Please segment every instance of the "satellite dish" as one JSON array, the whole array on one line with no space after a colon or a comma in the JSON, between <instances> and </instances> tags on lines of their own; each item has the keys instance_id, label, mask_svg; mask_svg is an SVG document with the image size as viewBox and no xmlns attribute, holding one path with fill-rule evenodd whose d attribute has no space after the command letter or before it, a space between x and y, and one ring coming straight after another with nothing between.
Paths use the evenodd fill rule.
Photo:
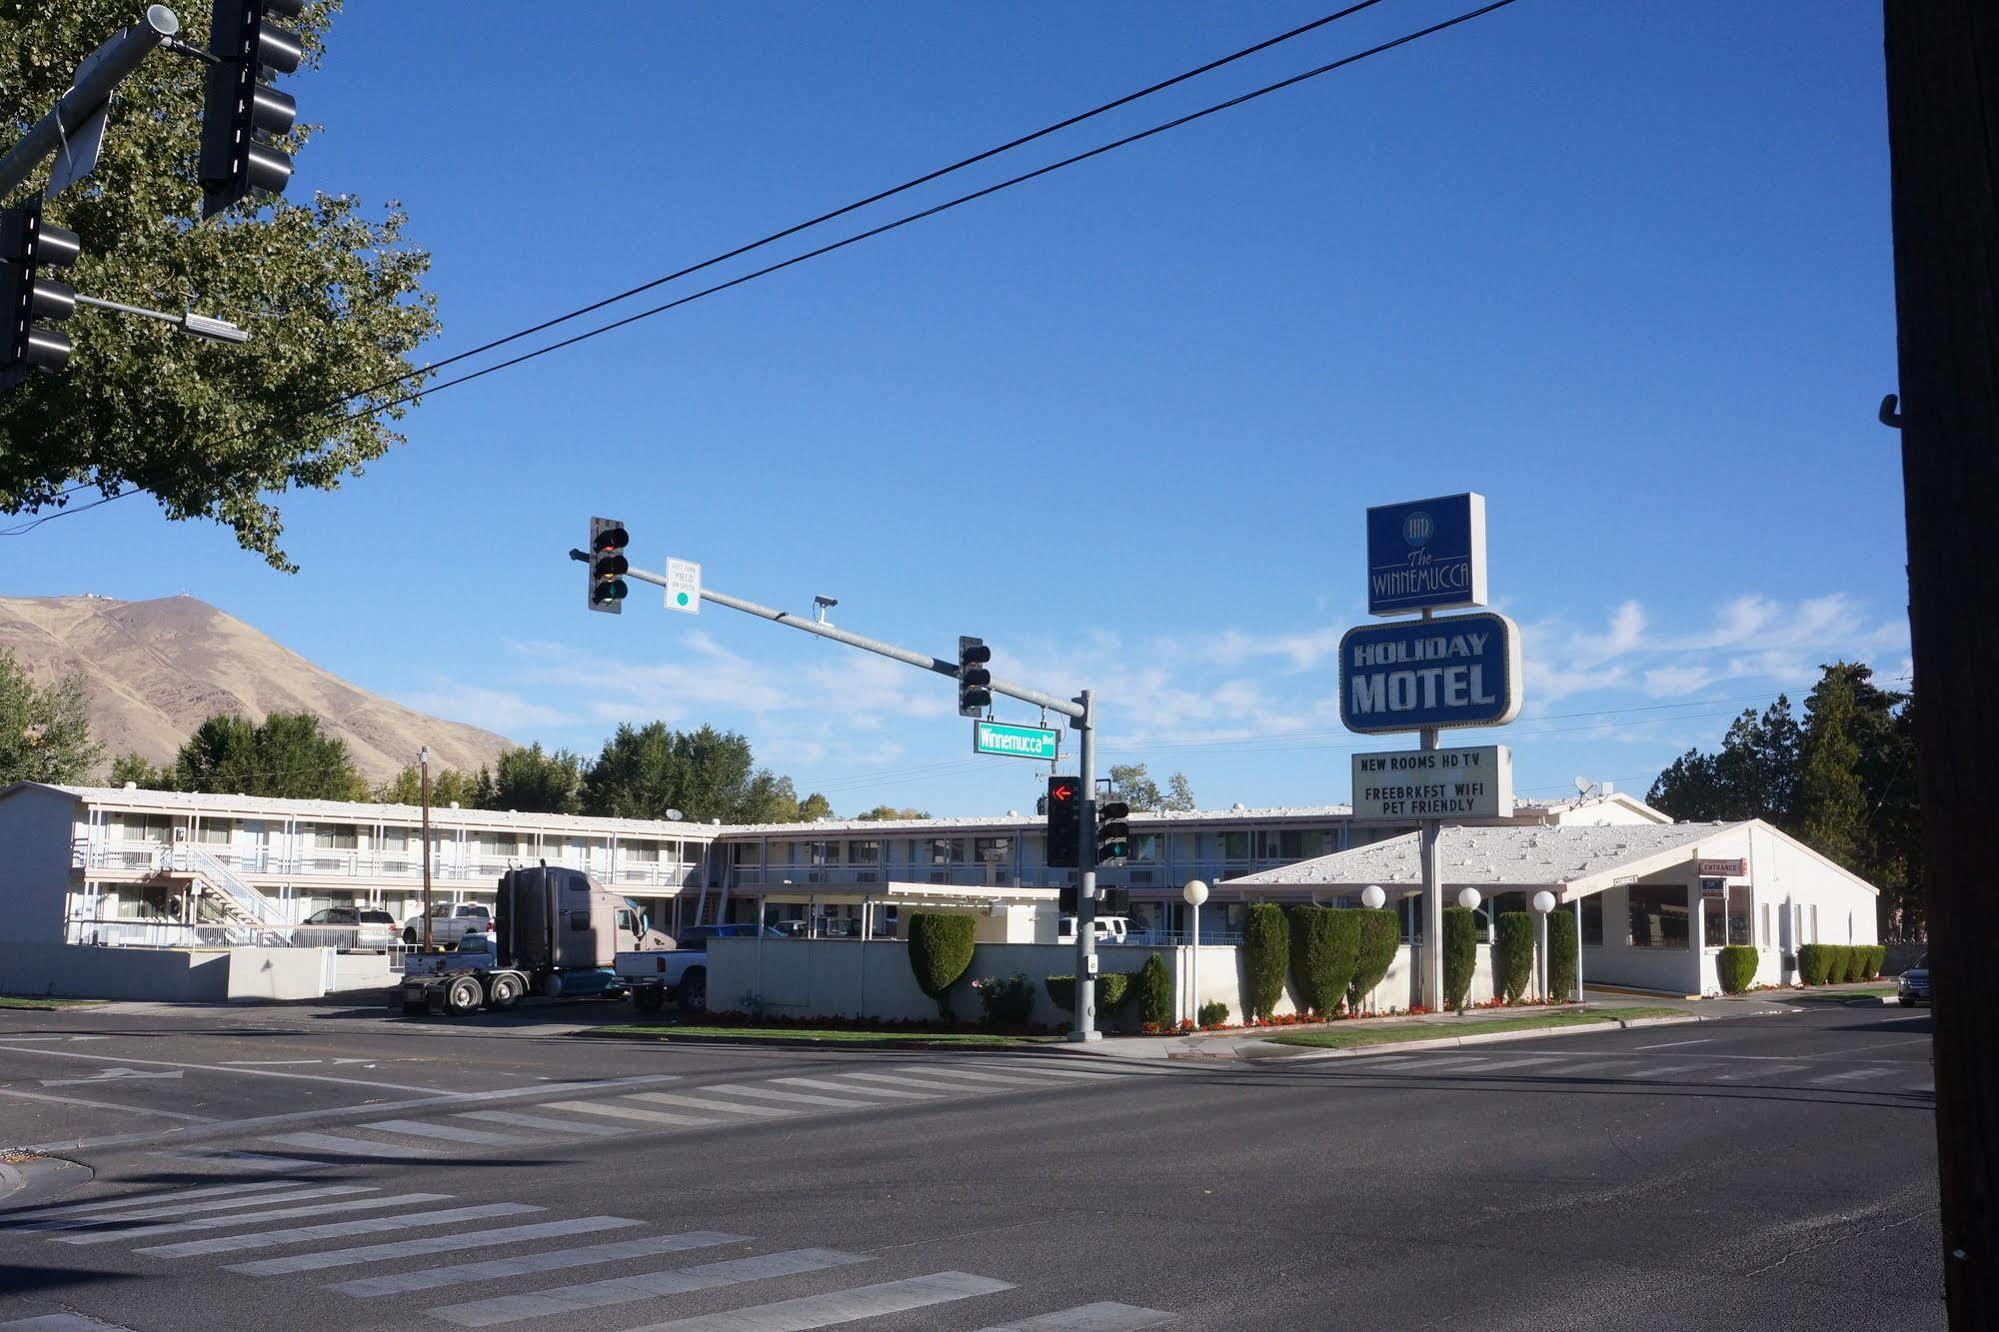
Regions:
<instances>
[{"instance_id":1,"label":"satellite dish","mask_svg":"<svg viewBox=\"0 0 1999 1332\"><path fill-rule=\"evenodd\" d=\"M1579 797L1586 798L1595 787L1596 783L1584 776L1576 776L1574 780L1574 785L1578 792Z\"/></svg>"},{"instance_id":2,"label":"satellite dish","mask_svg":"<svg viewBox=\"0 0 1999 1332\"><path fill-rule=\"evenodd\" d=\"M677 821L681 820L685 817L681 810L670 808L665 811L665 818L670 821Z\"/></svg>"}]
</instances>

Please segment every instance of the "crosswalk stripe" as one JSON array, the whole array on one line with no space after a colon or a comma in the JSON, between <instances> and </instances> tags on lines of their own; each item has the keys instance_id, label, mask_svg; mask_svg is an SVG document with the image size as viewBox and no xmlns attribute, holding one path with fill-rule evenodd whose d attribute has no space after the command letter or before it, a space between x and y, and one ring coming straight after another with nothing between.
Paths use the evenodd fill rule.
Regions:
<instances>
[{"instance_id":1,"label":"crosswalk stripe","mask_svg":"<svg viewBox=\"0 0 1999 1332\"><path fill-rule=\"evenodd\" d=\"M1592 1070L1625 1066L1629 1061L1623 1057L1615 1059L1598 1060L1569 1065L1558 1069L1549 1071L1549 1075L1566 1076Z\"/></svg>"},{"instance_id":2,"label":"crosswalk stripe","mask_svg":"<svg viewBox=\"0 0 1999 1332\"><path fill-rule=\"evenodd\" d=\"M923 1066L903 1066L897 1071L913 1074L919 1074L935 1079L963 1080L983 1084L996 1084L1016 1087L1056 1085L1029 1077L1014 1075L1000 1075L986 1072L960 1069L930 1068Z\"/></svg>"},{"instance_id":3,"label":"crosswalk stripe","mask_svg":"<svg viewBox=\"0 0 1999 1332\"><path fill-rule=\"evenodd\" d=\"M961 1272L939 1273L648 1325L630 1332L800 1332L942 1304L1014 1288L1008 1282Z\"/></svg>"},{"instance_id":4,"label":"crosswalk stripe","mask_svg":"<svg viewBox=\"0 0 1999 1332\"><path fill-rule=\"evenodd\" d=\"M680 1106L694 1109L757 1117L788 1117L801 1112L790 1108L723 1101L696 1096L655 1092L631 1093L630 1099Z\"/></svg>"},{"instance_id":5,"label":"crosswalk stripe","mask_svg":"<svg viewBox=\"0 0 1999 1332\"><path fill-rule=\"evenodd\" d=\"M541 1206L513 1203L498 1203L353 1220L135 1249L136 1254L161 1257L185 1257L279 1246L327 1238L339 1238L354 1235L380 1233L544 1211Z\"/></svg>"},{"instance_id":6,"label":"crosswalk stripe","mask_svg":"<svg viewBox=\"0 0 1999 1332\"><path fill-rule=\"evenodd\" d=\"M829 1269L872 1260L868 1256L823 1249L801 1249L641 1274L427 1309L428 1315L463 1326L478 1327L617 1304Z\"/></svg>"},{"instance_id":7,"label":"crosswalk stripe","mask_svg":"<svg viewBox=\"0 0 1999 1332\"><path fill-rule=\"evenodd\" d=\"M65 1230L164 1218L243 1207L258 1207L280 1203L294 1203L314 1198L380 1192L376 1187L351 1185L328 1185L310 1188L299 1187L284 1192L201 1200L190 1203L176 1202L117 1212L104 1212L91 1215L31 1223L23 1228L33 1230Z\"/></svg>"},{"instance_id":8,"label":"crosswalk stripe","mask_svg":"<svg viewBox=\"0 0 1999 1332\"><path fill-rule=\"evenodd\" d=\"M1933 1080L1924 1082L1915 1086L1911 1089L1915 1094L1933 1093L1935 1089Z\"/></svg>"},{"instance_id":9,"label":"crosswalk stripe","mask_svg":"<svg viewBox=\"0 0 1999 1332\"><path fill-rule=\"evenodd\" d=\"M1136 1075L1156 1075L1163 1070L1133 1068L1126 1070L1087 1069L1067 1066L1058 1067L1045 1063L1021 1061L1007 1064L1008 1071L1032 1074L1040 1076L1095 1080L1112 1079Z\"/></svg>"},{"instance_id":10,"label":"crosswalk stripe","mask_svg":"<svg viewBox=\"0 0 1999 1332\"><path fill-rule=\"evenodd\" d=\"M436 1155L435 1150L379 1141L312 1132L295 1132L272 1136L267 1140L291 1147L321 1150L338 1155L392 1157L428 1157Z\"/></svg>"},{"instance_id":11,"label":"crosswalk stripe","mask_svg":"<svg viewBox=\"0 0 1999 1332\"><path fill-rule=\"evenodd\" d=\"M938 1093L927 1093L863 1086L859 1087L832 1080L801 1077L779 1077L771 1080L784 1085L805 1087L816 1090L891 1099L935 1099Z\"/></svg>"},{"instance_id":12,"label":"crosswalk stripe","mask_svg":"<svg viewBox=\"0 0 1999 1332\"><path fill-rule=\"evenodd\" d=\"M1856 1080L1876 1078L1886 1076L1895 1070L1887 1068L1876 1068L1874 1069L1860 1069L1826 1075L1808 1080L1811 1084L1817 1085Z\"/></svg>"},{"instance_id":13,"label":"crosswalk stripe","mask_svg":"<svg viewBox=\"0 0 1999 1332\"><path fill-rule=\"evenodd\" d=\"M464 1142L475 1145L510 1146L528 1141L518 1136L404 1119L392 1119L363 1123L362 1128L414 1136Z\"/></svg>"},{"instance_id":14,"label":"crosswalk stripe","mask_svg":"<svg viewBox=\"0 0 1999 1332\"><path fill-rule=\"evenodd\" d=\"M620 1136L630 1131L619 1126L553 1118L509 1111L472 1111L463 1113L455 1117L589 1136Z\"/></svg>"},{"instance_id":15,"label":"crosswalk stripe","mask_svg":"<svg viewBox=\"0 0 1999 1332\"><path fill-rule=\"evenodd\" d=\"M712 1093L721 1093L733 1096L747 1096L790 1103L809 1104L841 1108L880 1109L880 1103L848 1098L841 1098L738 1084L711 1084L701 1090Z\"/></svg>"},{"instance_id":16,"label":"crosswalk stripe","mask_svg":"<svg viewBox=\"0 0 1999 1332\"><path fill-rule=\"evenodd\" d=\"M124 1330L82 1315L74 1314L51 1314L0 1323L0 1328L13 1332L124 1332Z\"/></svg>"},{"instance_id":17,"label":"crosswalk stripe","mask_svg":"<svg viewBox=\"0 0 1999 1332\"><path fill-rule=\"evenodd\" d=\"M721 1232L691 1232L613 1242L360 1279L331 1285L327 1288L353 1297L369 1297L431 1289L487 1279L499 1279L633 1258L645 1258L726 1244L749 1242L751 1237Z\"/></svg>"},{"instance_id":18,"label":"crosswalk stripe","mask_svg":"<svg viewBox=\"0 0 1999 1332\"><path fill-rule=\"evenodd\" d=\"M854 1071L841 1074L841 1078L847 1080L864 1080L869 1083L880 1082L896 1086L922 1088L941 1094L968 1094L992 1090L986 1087L940 1082L934 1078L919 1078L894 1074ZM1029 1083L1021 1085L1037 1085Z\"/></svg>"},{"instance_id":19,"label":"crosswalk stripe","mask_svg":"<svg viewBox=\"0 0 1999 1332\"><path fill-rule=\"evenodd\" d=\"M1746 1069L1736 1072L1720 1073L1715 1076L1715 1080L1733 1080L1739 1078L1760 1078L1804 1070L1812 1066L1804 1063L1780 1064L1774 1067L1761 1067Z\"/></svg>"},{"instance_id":20,"label":"crosswalk stripe","mask_svg":"<svg viewBox=\"0 0 1999 1332\"><path fill-rule=\"evenodd\" d=\"M159 1235L254 1225L268 1221L432 1202L446 1199L451 1196L426 1192L386 1197L372 1197L202 1218L161 1223L102 1233L53 1236L50 1242L71 1245L93 1245Z\"/></svg>"},{"instance_id":21,"label":"crosswalk stripe","mask_svg":"<svg viewBox=\"0 0 1999 1332\"><path fill-rule=\"evenodd\" d=\"M1501 1071L1557 1062L1564 1056L1537 1056L1521 1058L1501 1059L1494 1062L1482 1063L1475 1063L1459 1071L1481 1075Z\"/></svg>"},{"instance_id":22,"label":"crosswalk stripe","mask_svg":"<svg viewBox=\"0 0 1999 1332\"><path fill-rule=\"evenodd\" d=\"M635 1219L605 1216L559 1220L315 1252L227 1265L226 1270L251 1275L276 1275L318 1270L380 1260L394 1260L431 1254L596 1232L645 1224Z\"/></svg>"},{"instance_id":23,"label":"crosswalk stripe","mask_svg":"<svg viewBox=\"0 0 1999 1332\"><path fill-rule=\"evenodd\" d=\"M1445 1068L1456 1067L1479 1063L1491 1056L1482 1055L1461 1055L1441 1058L1426 1058L1422 1060L1420 1068L1405 1071L1427 1073Z\"/></svg>"},{"instance_id":24,"label":"crosswalk stripe","mask_svg":"<svg viewBox=\"0 0 1999 1332\"><path fill-rule=\"evenodd\" d=\"M131 1194L116 1198L50 1208L33 1212L34 1221L53 1220L99 1212L119 1210L149 1204L239 1195L296 1188L295 1180L270 1180L235 1184L199 1187L191 1189Z\"/></svg>"},{"instance_id":25,"label":"crosswalk stripe","mask_svg":"<svg viewBox=\"0 0 1999 1332\"><path fill-rule=\"evenodd\" d=\"M987 1328L980 1332L1130 1332L1164 1325L1176 1320L1176 1315L1157 1310L1113 1302L1100 1302L1037 1316Z\"/></svg>"},{"instance_id":26,"label":"crosswalk stripe","mask_svg":"<svg viewBox=\"0 0 1999 1332\"><path fill-rule=\"evenodd\" d=\"M599 1103L576 1101L546 1103L550 1108L615 1118L680 1126L702 1126L717 1123L713 1118L690 1116L643 1109L610 1102Z\"/></svg>"},{"instance_id":27,"label":"crosswalk stripe","mask_svg":"<svg viewBox=\"0 0 1999 1332\"><path fill-rule=\"evenodd\" d=\"M1650 1079L1685 1072L1702 1067L1700 1063L1654 1066L1643 1066L1618 1075L1619 1077L1629 1079Z\"/></svg>"},{"instance_id":28,"label":"crosswalk stripe","mask_svg":"<svg viewBox=\"0 0 1999 1332\"><path fill-rule=\"evenodd\" d=\"M324 1163L298 1158L264 1153L228 1150L199 1151L195 1150L157 1151L148 1154L183 1163L223 1169L286 1172L320 1168Z\"/></svg>"}]
</instances>

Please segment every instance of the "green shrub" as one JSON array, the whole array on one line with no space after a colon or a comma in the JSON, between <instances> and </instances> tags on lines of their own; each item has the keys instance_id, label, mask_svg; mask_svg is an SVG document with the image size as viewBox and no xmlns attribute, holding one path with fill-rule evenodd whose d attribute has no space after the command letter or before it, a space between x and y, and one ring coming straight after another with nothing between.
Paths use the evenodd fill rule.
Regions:
<instances>
[{"instance_id":1,"label":"green shrub","mask_svg":"<svg viewBox=\"0 0 1999 1332\"><path fill-rule=\"evenodd\" d=\"M1861 945L1852 945L1847 947L1848 962L1844 977L1847 982L1857 982L1869 978L1873 973L1869 966L1872 950L1871 946Z\"/></svg>"},{"instance_id":2,"label":"green shrub","mask_svg":"<svg viewBox=\"0 0 1999 1332\"><path fill-rule=\"evenodd\" d=\"M1816 944L1804 944L1797 948L1798 968L1803 984L1810 986L1826 984L1830 965L1832 960L1828 945Z\"/></svg>"},{"instance_id":3,"label":"green shrub","mask_svg":"<svg viewBox=\"0 0 1999 1332\"><path fill-rule=\"evenodd\" d=\"M1099 1019L1112 1013L1125 999L1131 977L1131 973L1105 972L1097 976L1095 1003ZM1076 1007L1075 980L1074 975L1047 976L1044 985L1051 1001L1064 1011L1073 1013Z\"/></svg>"},{"instance_id":4,"label":"green shrub","mask_svg":"<svg viewBox=\"0 0 1999 1332\"><path fill-rule=\"evenodd\" d=\"M1535 922L1530 912L1504 912L1497 916L1496 945L1496 968L1499 982L1498 989L1508 1003L1518 1002L1528 993L1534 972Z\"/></svg>"},{"instance_id":5,"label":"green shrub","mask_svg":"<svg viewBox=\"0 0 1999 1332\"><path fill-rule=\"evenodd\" d=\"M1879 977L1885 964L1886 956L1885 946L1877 945L1868 946L1868 959L1863 979L1874 979Z\"/></svg>"},{"instance_id":6,"label":"green shrub","mask_svg":"<svg viewBox=\"0 0 1999 1332\"><path fill-rule=\"evenodd\" d=\"M1163 958L1156 953L1149 956L1137 973L1132 987L1142 1023L1163 1027L1172 1025L1175 1015L1172 977Z\"/></svg>"},{"instance_id":7,"label":"green shrub","mask_svg":"<svg viewBox=\"0 0 1999 1332\"><path fill-rule=\"evenodd\" d=\"M1269 1018L1282 997L1289 960L1289 929L1282 909L1273 902L1258 902L1249 907L1243 935L1242 954L1245 977L1247 981L1250 1017Z\"/></svg>"},{"instance_id":8,"label":"green shrub","mask_svg":"<svg viewBox=\"0 0 1999 1332\"><path fill-rule=\"evenodd\" d=\"M915 979L925 994L937 1001L941 1017L947 1021L954 1021L949 991L970 967L975 945L976 919L969 914L918 913L910 917L908 952Z\"/></svg>"},{"instance_id":9,"label":"green shrub","mask_svg":"<svg viewBox=\"0 0 1999 1332\"><path fill-rule=\"evenodd\" d=\"M1198 1025L1204 1028L1219 1026L1227 1022L1230 1015L1230 1009L1226 1003L1219 1001L1211 1001L1200 1006L1198 1016Z\"/></svg>"},{"instance_id":10,"label":"green shrub","mask_svg":"<svg viewBox=\"0 0 1999 1332\"><path fill-rule=\"evenodd\" d=\"M1443 962L1446 1008L1461 1008L1471 988L1476 962L1477 928L1474 913L1464 907L1450 906L1443 911Z\"/></svg>"},{"instance_id":11,"label":"green shrub","mask_svg":"<svg viewBox=\"0 0 1999 1332\"><path fill-rule=\"evenodd\" d=\"M981 978L971 983L982 1004L984 1025L995 1030L1017 1030L1028 1026L1034 1004L1034 989L1022 973L1005 978Z\"/></svg>"},{"instance_id":12,"label":"green shrub","mask_svg":"<svg viewBox=\"0 0 1999 1332\"><path fill-rule=\"evenodd\" d=\"M1349 1011L1357 1011L1386 976L1397 955L1401 940L1401 925L1398 913L1390 907L1362 909L1349 912L1358 918L1358 944L1355 971L1348 993Z\"/></svg>"},{"instance_id":13,"label":"green shrub","mask_svg":"<svg viewBox=\"0 0 1999 1332\"><path fill-rule=\"evenodd\" d=\"M1360 923L1352 912L1311 905L1294 906L1290 913L1290 979L1301 1008L1321 1017L1333 1015L1345 998L1354 975L1359 943Z\"/></svg>"},{"instance_id":14,"label":"green shrub","mask_svg":"<svg viewBox=\"0 0 1999 1332\"><path fill-rule=\"evenodd\" d=\"M1548 919L1549 976L1551 996L1558 1001L1567 1001L1574 994L1580 964L1578 924L1573 910L1558 909Z\"/></svg>"},{"instance_id":15,"label":"green shrub","mask_svg":"<svg viewBox=\"0 0 1999 1332\"><path fill-rule=\"evenodd\" d=\"M1851 949L1846 945L1826 945L1828 960L1826 984L1836 985L1844 983L1851 958Z\"/></svg>"},{"instance_id":16,"label":"green shrub","mask_svg":"<svg viewBox=\"0 0 1999 1332\"><path fill-rule=\"evenodd\" d=\"M1759 959L1757 950L1753 947L1736 945L1722 948L1717 956L1717 969L1720 986L1726 994L1735 995L1744 993L1753 982L1757 971Z\"/></svg>"}]
</instances>

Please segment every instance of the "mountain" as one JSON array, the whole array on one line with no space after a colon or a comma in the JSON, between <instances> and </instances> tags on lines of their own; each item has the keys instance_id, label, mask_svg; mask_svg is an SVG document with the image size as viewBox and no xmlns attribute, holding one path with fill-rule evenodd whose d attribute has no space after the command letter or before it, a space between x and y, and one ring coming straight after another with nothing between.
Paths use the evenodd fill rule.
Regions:
<instances>
[{"instance_id":1,"label":"mountain","mask_svg":"<svg viewBox=\"0 0 1999 1332\"><path fill-rule=\"evenodd\" d=\"M433 718L360 689L288 650L255 629L199 599L183 596L136 602L80 597L0 598L0 650L10 651L39 683L73 670L82 676L89 700L92 730L109 757L135 750L154 763L167 762L201 721L218 712L237 712L257 722L272 711L308 712L320 717L323 732L344 740L356 766L371 782L392 778L427 744L437 767L472 771L492 764L511 741L477 727Z\"/></svg>"}]
</instances>

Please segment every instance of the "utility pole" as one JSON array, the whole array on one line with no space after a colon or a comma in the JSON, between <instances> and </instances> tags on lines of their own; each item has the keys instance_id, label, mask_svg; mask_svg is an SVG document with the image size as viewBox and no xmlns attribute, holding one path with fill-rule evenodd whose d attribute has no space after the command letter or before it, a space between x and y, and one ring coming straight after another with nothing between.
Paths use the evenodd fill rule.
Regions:
<instances>
[{"instance_id":1,"label":"utility pole","mask_svg":"<svg viewBox=\"0 0 1999 1332\"><path fill-rule=\"evenodd\" d=\"M422 946L426 954L433 946L431 863L430 800L430 781L428 773L429 748L421 747L418 759L420 774L422 815L421 821L422 849L422 901L423 923Z\"/></svg>"},{"instance_id":2,"label":"utility pole","mask_svg":"<svg viewBox=\"0 0 1999 1332\"><path fill-rule=\"evenodd\" d=\"M1999 746L1999 629L1988 609L1999 602L1999 554L1990 524L1999 498L1999 134L1999 30L1987 0L1886 0L1884 22L1901 415L1892 396L1882 404L1882 420L1901 429L1919 775L1932 976L1936 1113L1945 1299L1952 1328L1999 1328L1999 1012L1982 991L1991 926L1990 867L1999 860L1999 828L1982 793L1991 755Z\"/></svg>"}]
</instances>

